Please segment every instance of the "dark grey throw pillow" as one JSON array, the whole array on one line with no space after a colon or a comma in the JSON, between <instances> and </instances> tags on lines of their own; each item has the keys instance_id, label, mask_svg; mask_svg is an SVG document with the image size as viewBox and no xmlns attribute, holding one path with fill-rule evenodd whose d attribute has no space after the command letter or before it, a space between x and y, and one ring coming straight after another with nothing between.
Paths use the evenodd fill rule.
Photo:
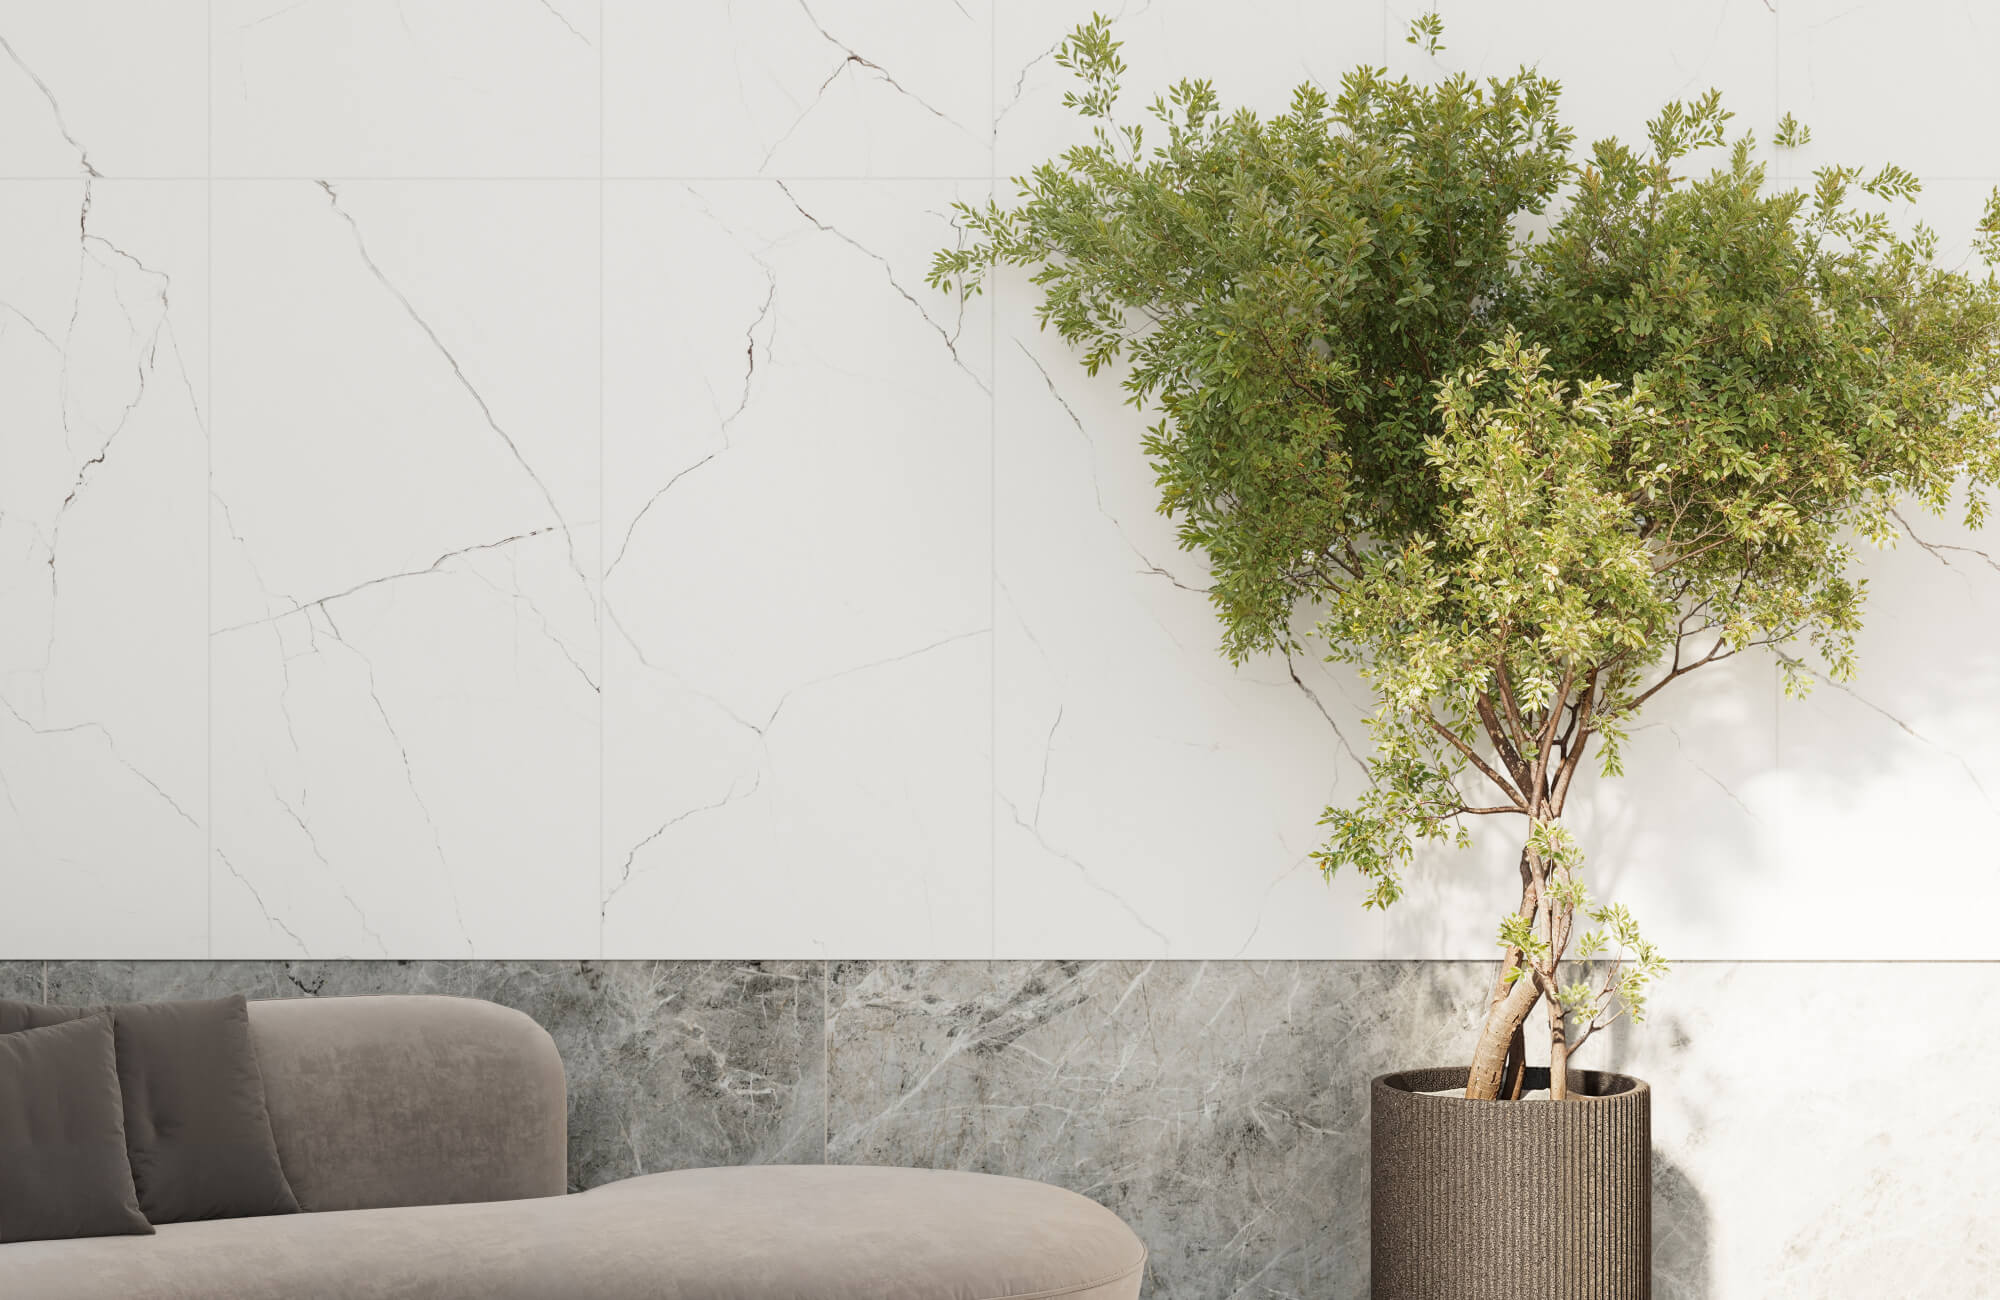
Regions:
<instances>
[{"instance_id":1,"label":"dark grey throw pillow","mask_svg":"<svg viewBox=\"0 0 2000 1300\"><path fill-rule=\"evenodd\" d=\"M242 995L210 1000L120 1004L107 1008L74 1008L0 1002L0 1035L108 1011L113 1022L126 1147L140 1207L153 1224L297 1212L298 1206L280 1165Z\"/></svg>"},{"instance_id":2,"label":"dark grey throw pillow","mask_svg":"<svg viewBox=\"0 0 2000 1300\"><path fill-rule=\"evenodd\" d=\"M140 1210L128 1161L112 1024L108 1016L100 1015L0 1036L0 1242L151 1233L155 1231Z\"/></svg>"}]
</instances>

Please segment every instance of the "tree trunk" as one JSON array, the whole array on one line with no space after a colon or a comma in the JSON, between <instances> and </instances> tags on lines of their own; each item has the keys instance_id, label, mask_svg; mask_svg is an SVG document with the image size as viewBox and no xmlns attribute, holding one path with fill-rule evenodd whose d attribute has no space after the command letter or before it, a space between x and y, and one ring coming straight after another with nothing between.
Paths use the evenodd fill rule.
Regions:
<instances>
[{"instance_id":1,"label":"tree trunk","mask_svg":"<svg viewBox=\"0 0 2000 1300\"><path fill-rule=\"evenodd\" d=\"M1492 1004L1476 1045L1466 1092L1467 1099L1498 1100L1511 1045L1541 994L1531 972L1524 972L1509 988L1506 996Z\"/></svg>"},{"instance_id":2,"label":"tree trunk","mask_svg":"<svg viewBox=\"0 0 2000 1300\"><path fill-rule=\"evenodd\" d=\"M1528 1068L1524 1022L1516 1025L1509 1040L1497 1094L1503 1100L1520 1100ZM1517 914L1530 919L1536 914L1539 891L1532 871L1529 850L1523 848L1519 862L1522 895ZM1510 947L1506 951L1489 1002L1489 1009L1496 1008L1505 1001L1512 987L1508 979L1509 973L1520 969L1523 955L1519 949Z\"/></svg>"},{"instance_id":3,"label":"tree trunk","mask_svg":"<svg viewBox=\"0 0 2000 1300\"><path fill-rule=\"evenodd\" d=\"M1500 1099L1512 1101L1521 1099L1525 1087L1526 1073L1528 1067L1524 1026L1517 1026L1511 1038L1503 1071L1499 1095Z\"/></svg>"},{"instance_id":4,"label":"tree trunk","mask_svg":"<svg viewBox=\"0 0 2000 1300\"><path fill-rule=\"evenodd\" d=\"M1509 1040L1499 1084L1498 1097L1503 1100L1519 1100L1523 1089L1527 1066L1525 1029L1523 1024L1516 1026ZM1494 988L1489 1001L1489 1012L1505 1001L1512 987L1507 978L1509 972L1520 969L1521 952L1517 949L1509 949L1496 976ZM1531 905L1524 897L1524 911ZM1524 971L1520 978L1527 978L1529 973Z\"/></svg>"},{"instance_id":5,"label":"tree trunk","mask_svg":"<svg viewBox=\"0 0 2000 1300\"><path fill-rule=\"evenodd\" d=\"M1567 1100L1567 1070L1568 1046L1564 1013L1560 1002L1552 991L1546 1006L1550 1032L1550 1099L1556 1101Z\"/></svg>"}]
</instances>

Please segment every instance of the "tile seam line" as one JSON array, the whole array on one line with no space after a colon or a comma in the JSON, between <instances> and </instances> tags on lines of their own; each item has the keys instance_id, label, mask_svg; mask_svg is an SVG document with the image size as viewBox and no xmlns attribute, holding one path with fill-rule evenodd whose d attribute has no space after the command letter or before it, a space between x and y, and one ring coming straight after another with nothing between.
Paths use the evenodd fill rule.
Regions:
<instances>
[{"instance_id":1,"label":"tile seam line","mask_svg":"<svg viewBox=\"0 0 2000 1300\"><path fill-rule=\"evenodd\" d=\"M1222 956L1213 959L1194 956L1080 956L1069 951L1057 956L933 956L929 958L901 958L897 956L847 956L843 958L795 958L791 956L655 956L651 958L602 958L540 954L481 956L414 954L308 958L295 954L230 954L223 956L65 956L61 958L13 958L25 962L114 965L124 962L157 962L185 967L208 962L340 962L354 966L428 962L449 966L491 966L579 962L673 962L678 965L711 962L789 962L806 959L825 964L828 975L837 962L943 962L1029 966L1043 962L1119 962L1157 966L1493 966L1499 959L1480 956L1383 956L1379 958L1330 958L1323 956ZM1812 956L1706 956L1670 959L1675 971L1692 966L2000 966L2000 956L1846 956L1837 959Z\"/></svg>"},{"instance_id":2,"label":"tile seam line","mask_svg":"<svg viewBox=\"0 0 2000 1300\"><path fill-rule=\"evenodd\" d=\"M606 356L607 345L605 300L607 289L605 241L606 228L605 105L605 5L598 5L597 76L597 401L597 539L595 613L597 648L597 808L596 887L590 904L597 918L598 958L603 961L606 951L605 855L606 849L606 659L604 640L605 606L605 574Z\"/></svg>"},{"instance_id":3,"label":"tile seam line","mask_svg":"<svg viewBox=\"0 0 2000 1300\"><path fill-rule=\"evenodd\" d=\"M997 174L922 173L882 175L773 174L761 175L590 174L586 175L434 175L384 174L346 175L329 172L316 175L158 175L106 174L93 178L100 181L173 184L201 181L286 184L323 181L336 184L420 182L482 184L543 182L561 184L662 182L675 184L776 183L817 183L821 182L876 183L978 182L997 181ZM80 174L37 173L0 175L0 181L15 183L60 183L94 179ZM1936 175L1922 178L1938 181L2000 179L1994 177Z\"/></svg>"},{"instance_id":4,"label":"tile seam line","mask_svg":"<svg viewBox=\"0 0 2000 1300\"><path fill-rule=\"evenodd\" d=\"M831 1020L830 1013L831 959L822 959L822 1001L820 1031L823 1058L821 1088L822 1112L822 1165L831 1165L830 1138L830 1097L832 1085L831 1068Z\"/></svg>"},{"instance_id":5,"label":"tile seam line","mask_svg":"<svg viewBox=\"0 0 2000 1300\"><path fill-rule=\"evenodd\" d=\"M997 616L998 552L997 399L999 384L997 365L997 294L985 295L988 320L988 423L989 525L988 626L991 630L988 653L989 700L987 821L988 825L989 923L988 960L998 957L998 785L997 781L999 644ZM997 106L998 2L988 5L988 169L986 202L994 203L998 188L997 137L999 115Z\"/></svg>"},{"instance_id":6,"label":"tile seam line","mask_svg":"<svg viewBox=\"0 0 2000 1300\"><path fill-rule=\"evenodd\" d=\"M378 174L360 175L139 175L110 173L91 178L80 173L62 174L41 173L0 175L0 182L27 184L73 183L88 179L109 183L166 184L200 182L243 184L321 182L357 185L403 183L523 184L658 183L676 184L829 183L914 184L944 182L998 182L998 171L991 175L945 173L841 176L823 175L681 175L659 174L551 175L431 175ZM2000 183L2000 173L1946 173L1917 171L1917 179L1924 183ZM1773 171L1767 177L1775 185L1795 185L1814 180L1810 172Z\"/></svg>"},{"instance_id":7,"label":"tile seam line","mask_svg":"<svg viewBox=\"0 0 2000 1300\"><path fill-rule=\"evenodd\" d=\"M214 572L213 467L215 432L214 329L214 2L208 0L204 7L204 111L205 115L204 198L204 368L207 415L204 432L204 479L201 517L204 536L204 634L212 633L214 626ZM214 833L214 636L204 635L204 841L203 872L205 915L205 950L210 961L215 958Z\"/></svg>"}]
</instances>

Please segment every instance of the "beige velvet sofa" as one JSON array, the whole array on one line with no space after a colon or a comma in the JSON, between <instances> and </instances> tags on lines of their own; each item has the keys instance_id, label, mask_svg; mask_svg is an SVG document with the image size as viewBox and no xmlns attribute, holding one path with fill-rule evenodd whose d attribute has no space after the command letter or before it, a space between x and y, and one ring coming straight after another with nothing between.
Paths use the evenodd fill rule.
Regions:
<instances>
[{"instance_id":1,"label":"beige velvet sofa","mask_svg":"<svg viewBox=\"0 0 2000 1300\"><path fill-rule=\"evenodd\" d=\"M566 1098L563 1068L550 1036L525 1015L486 1002L443 997L361 997L254 1002L249 1015L280 1155L303 1214L165 1225L154 1235L0 1244L0 1294L11 1300L334 1300L521 1300L578 1297L750 1300L1131 1300L1139 1295L1145 1251L1118 1217L1088 1199L1044 1184L978 1174L850 1166L771 1166L691 1170L635 1177L570 1196L566 1187Z\"/></svg>"}]
</instances>

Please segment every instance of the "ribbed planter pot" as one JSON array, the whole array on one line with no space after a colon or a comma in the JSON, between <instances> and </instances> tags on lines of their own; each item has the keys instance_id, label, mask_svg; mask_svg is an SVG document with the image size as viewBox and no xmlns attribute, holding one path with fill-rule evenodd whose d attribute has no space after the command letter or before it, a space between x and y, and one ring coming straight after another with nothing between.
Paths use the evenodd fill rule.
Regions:
<instances>
[{"instance_id":1,"label":"ribbed planter pot","mask_svg":"<svg viewBox=\"0 0 2000 1300\"><path fill-rule=\"evenodd\" d=\"M1465 1087L1468 1066L1383 1074L1372 1084L1372 1300L1649 1300L1651 1293L1651 1184L1650 1089L1640 1080L1606 1071L1571 1071L1568 1100L1503 1102L1423 1095L1436 1090ZM1527 1089L1547 1088L1548 1070L1529 1069Z\"/></svg>"}]
</instances>

